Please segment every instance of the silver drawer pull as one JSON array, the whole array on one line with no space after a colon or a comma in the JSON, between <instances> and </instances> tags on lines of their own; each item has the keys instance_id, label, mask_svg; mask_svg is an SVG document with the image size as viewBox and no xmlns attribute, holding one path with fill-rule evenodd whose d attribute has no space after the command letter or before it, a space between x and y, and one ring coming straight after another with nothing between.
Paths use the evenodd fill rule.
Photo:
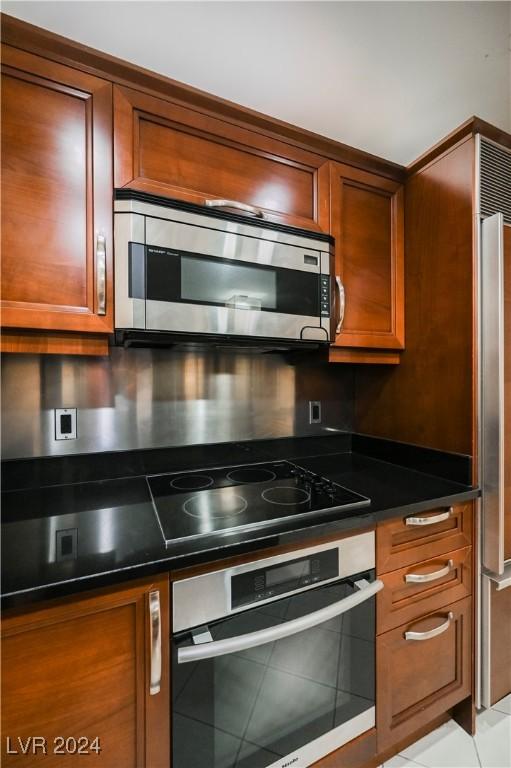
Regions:
<instances>
[{"instance_id":1,"label":"silver drawer pull","mask_svg":"<svg viewBox=\"0 0 511 768\"><path fill-rule=\"evenodd\" d=\"M258 208L241 202L225 199L206 199L205 204L207 207L216 208L220 208L225 207L237 209L253 215L259 218L264 218L264 214L262 210Z\"/></svg>"},{"instance_id":2,"label":"silver drawer pull","mask_svg":"<svg viewBox=\"0 0 511 768\"><path fill-rule=\"evenodd\" d=\"M449 611L446 621L437 627L428 631L423 632L407 631L404 634L405 639L408 640L421 641L433 638L447 631L454 618L454 614Z\"/></svg>"},{"instance_id":3,"label":"silver drawer pull","mask_svg":"<svg viewBox=\"0 0 511 768\"><path fill-rule=\"evenodd\" d=\"M434 572L425 574L417 574L411 573L405 575L405 583L422 583L434 581L447 575L453 570L453 560L449 559L446 565L442 568Z\"/></svg>"},{"instance_id":4,"label":"silver drawer pull","mask_svg":"<svg viewBox=\"0 0 511 768\"><path fill-rule=\"evenodd\" d=\"M98 233L96 241L96 251L97 305L97 315L106 315L106 240L104 236Z\"/></svg>"},{"instance_id":5,"label":"silver drawer pull","mask_svg":"<svg viewBox=\"0 0 511 768\"><path fill-rule=\"evenodd\" d=\"M162 655L161 650L162 646L161 629L160 600L159 591L153 591L149 593L150 643L150 696L160 692L162 667Z\"/></svg>"},{"instance_id":6,"label":"silver drawer pull","mask_svg":"<svg viewBox=\"0 0 511 768\"><path fill-rule=\"evenodd\" d=\"M453 507L451 507L444 512L428 517L409 517L405 519L405 524L411 526L420 526L431 525L445 521L449 519L454 512Z\"/></svg>"},{"instance_id":7,"label":"silver drawer pull","mask_svg":"<svg viewBox=\"0 0 511 768\"><path fill-rule=\"evenodd\" d=\"M342 282L340 277L336 275L335 280L336 284L338 293L338 318L335 332L337 336L341 331L344 320L345 310L345 290Z\"/></svg>"}]
</instances>

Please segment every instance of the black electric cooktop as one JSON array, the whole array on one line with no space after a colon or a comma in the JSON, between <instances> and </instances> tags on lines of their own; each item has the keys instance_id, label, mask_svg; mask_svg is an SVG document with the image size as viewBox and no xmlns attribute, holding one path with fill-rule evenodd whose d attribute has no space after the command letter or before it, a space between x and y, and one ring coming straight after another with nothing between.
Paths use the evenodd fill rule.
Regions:
<instances>
[{"instance_id":1,"label":"black electric cooktop","mask_svg":"<svg viewBox=\"0 0 511 768\"><path fill-rule=\"evenodd\" d=\"M321 513L337 512L369 505L370 500L322 477L285 461L265 463L153 475L147 478L155 510L166 544L181 540L206 536L216 533L251 528L264 528L284 519L295 517L299 519Z\"/></svg>"}]
</instances>

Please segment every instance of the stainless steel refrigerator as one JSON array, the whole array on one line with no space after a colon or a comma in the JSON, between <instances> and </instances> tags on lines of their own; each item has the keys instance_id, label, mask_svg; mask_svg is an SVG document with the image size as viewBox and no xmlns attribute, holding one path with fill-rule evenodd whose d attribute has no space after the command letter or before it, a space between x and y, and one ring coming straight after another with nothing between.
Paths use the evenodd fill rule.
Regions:
<instances>
[{"instance_id":1,"label":"stainless steel refrigerator","mask_svg":"<svg viewBox=\"0 0 511 768\"><path fill-rule=\"evenodd\" d=\"M480 408L479 412L480 484L482 489L480 527L480 704L486 708L511 692L511 152L487 140L478 139L478 206L476 226L478 241L479 273L479 383Z\"/></svg>"}]
</instances>

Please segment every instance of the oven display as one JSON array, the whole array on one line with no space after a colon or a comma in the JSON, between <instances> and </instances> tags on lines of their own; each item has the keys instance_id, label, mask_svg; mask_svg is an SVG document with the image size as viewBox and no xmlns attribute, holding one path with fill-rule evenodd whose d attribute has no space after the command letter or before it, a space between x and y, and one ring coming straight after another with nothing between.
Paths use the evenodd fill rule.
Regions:
<instances>
[{"instance_id":1,"label":"oven display","mask_svg":"<svg viewBox=\"0 0 511 768\"><path fill-rule=\"evenodd\" d=\"M261 601L275 598L316 584L323 581L336 578L339 574L339 560L338 547L270 567L254 569L231 577L231 605L232 609Z\"/></svg>"},{"instance_id":2,"label":"oven display","mask_svg":"<svg viewBox=\"0 0 511 768\"><path fill-rule=\"evenodd\" d=\"M309 560L293 563L280 567L268 570L266 574L266 586L269 587L294 580L298 580L302 577L310 575L311 569L311 564Z\"/></svg>"}]
</instances>

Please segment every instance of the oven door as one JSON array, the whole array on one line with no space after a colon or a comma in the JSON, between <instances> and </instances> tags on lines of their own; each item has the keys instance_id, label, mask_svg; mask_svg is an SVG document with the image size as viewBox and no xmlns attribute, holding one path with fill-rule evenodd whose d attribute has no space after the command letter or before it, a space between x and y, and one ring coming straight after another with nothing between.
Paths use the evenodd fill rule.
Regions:
<instances>
[{"instance_id":1,"label":"oven door","mask_svg":"<svg viewBox=\"0 0 511 768\"><path fill-rule=\"evenodd\" d=\"M244 238L248 243L239 257L225 246L222 251L229 258L173 248L130 243L130 299L145 299L145 329L179 333L200 333L328 342L330 333L330 276L321 272L321 264L327 255L312 250L308 253L295 247Z\"/></svg>"},{"instance_id":2,"label":"oven door","mask_svg":"<svg viewBox=\"0 0 511 768\"><path fill-rule=\"evenodd\" d=\"M213 768L281 768L288 765L298 768L309 765L375 725L375 594L383 585L371 571L261 606L175 636L173 640L173 725L172 732L173 768L193 768L198 765Z\"/></svg>"}]
</instances>

